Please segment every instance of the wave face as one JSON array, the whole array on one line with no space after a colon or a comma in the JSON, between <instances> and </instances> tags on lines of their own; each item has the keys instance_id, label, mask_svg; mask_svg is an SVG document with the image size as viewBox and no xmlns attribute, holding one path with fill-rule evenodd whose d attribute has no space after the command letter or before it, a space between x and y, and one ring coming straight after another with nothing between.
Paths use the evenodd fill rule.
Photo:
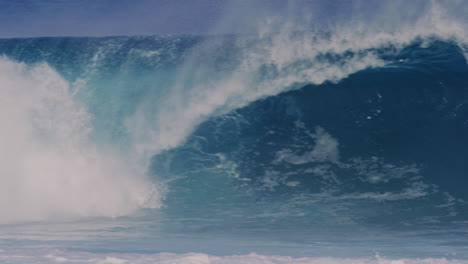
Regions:
<instances>
[{"instance_id":1,"label":"wave face","mask_svg":"<svg viewBox=\"0 0 468 264\"><path fill-rule=\"evenodd\" d=\"M244 107L201 123L183 145L156 155L153 159L153 170L169 180L170 190L177 190L168 195L169 210L175 210L182 214L196 207L196 211L207 210L206 215L223 214L231 218L229 210L215 202L220 197L229 201L241 199L232 206L240 210L253 206L251 214L259 217L258 221L278 221L288 225L295 221L301 226L346 222L350 223L363 222L403 227L430 225L435 223L461 221L466 218L466 172L468 168L465 161L467 137L467 67L466 60L458 46L453 43L434 40L427 43L416 41L398 51L383 49L374 51L381 60L385 61L385 66L359 71L338 82L306 85L300 88L256 101ZM250 195L258 207L244 198ZM206 200L194 202L194 197Z\"/></svg>"},{"instance_id":2,"label":"wave face","mask_svg":"<svg viewBox=\"0 0 468 264\"><path fill-rule=\"evenodd\" d=\"M468 145L468 73L465 36L459 31L448 33L409 31L408 32L352 35L323 32L290 32L257 36L184 36L8 39L0 41L0 96L0 112L4 125L0 133L2 166L0 170L0 209L3 223L65 220L102 217L136 216L140 232L175 234L248 235L299 244L309 244L350 234L353 238L372 239L374 234L412 231L413 237L431 236L431 245L454 246L459 258L466 241L459 235L448 236L451 231L463 233L468 219L466 184ZM426 255L441 253L428 247L418 249ZM390 244L399 239L384 237Z\"/></svg>"}]
</instances>

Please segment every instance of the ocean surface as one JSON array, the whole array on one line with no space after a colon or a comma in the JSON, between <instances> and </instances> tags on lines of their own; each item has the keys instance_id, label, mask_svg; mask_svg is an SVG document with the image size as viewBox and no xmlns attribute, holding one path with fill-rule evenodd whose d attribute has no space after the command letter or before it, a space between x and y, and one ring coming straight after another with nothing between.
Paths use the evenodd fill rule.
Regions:
<instances>
[{"instance_id":1,"label":"ocean surface","mask_svg":"<svg viewBox=\"0 0 468 264\"><path fill-rule=\"evenodd\" d=\"M390 263L468 263L468 41L463 27L452 25L441 30L435 26L396 32L283 32L255 35L164 35L160 36L0 39L0 263Z\"/></svg>"}]
</instances>

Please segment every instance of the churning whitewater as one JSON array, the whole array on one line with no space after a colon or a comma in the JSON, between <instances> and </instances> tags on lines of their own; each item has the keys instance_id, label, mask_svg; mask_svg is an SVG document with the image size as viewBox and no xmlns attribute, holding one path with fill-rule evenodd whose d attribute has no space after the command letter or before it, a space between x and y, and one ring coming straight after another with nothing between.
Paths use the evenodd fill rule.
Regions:
<instances>
[{"instance_id":1,"label":"churning whitewater","mask_svg":"<svg viewBox=\"0 0 468 264\"><path fill-rule=\"evenodd\" d=\"M423 16L409 24L379 27L352 24L335 27L331 30L295 31L286 26L274 31L267 25L256 35L173 35L118 37L72 37L0 39L0 161L0 258L12 263L462 263L467 259L468 211L466 185L468 147L468 37L465 24L455 20L435 4Z\"/></svg>"},{"instance_id":2,"label":"churning whitewater","mask_svg":"<svg viewBox=\"0 0 468 264\"><path fill-rule=\"evenodd\" d=\"M90 141L91 126L90 115L82 104L74 99L69 83L46 64L42 64L30 66L3 58L0 60L1 110L2 120L8 120L1 131L1 158L3 162L0 175L2 223L10 223L32 221L104 216L115 217L129 214L142 207L156 208L159 204L159 194L155 185L144 177L144 172L121 154L111 149L96 144Z\"/></svg>"}]
</instances>

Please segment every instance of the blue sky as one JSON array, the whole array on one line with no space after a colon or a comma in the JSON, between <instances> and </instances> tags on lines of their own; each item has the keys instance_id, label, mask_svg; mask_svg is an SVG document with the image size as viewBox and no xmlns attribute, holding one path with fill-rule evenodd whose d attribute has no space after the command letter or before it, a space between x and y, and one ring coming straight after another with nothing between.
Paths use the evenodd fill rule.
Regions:
<instances>
[{"instance_id":1,"label":"blue sky","mask_svg":"<svg viewBox=\"0 0 468 264\"><path fill-rule=\"evenodd\" d=\"M0 37L70 36L140 35L157 34L204 33L210 33L214 31L226 31L225 33L241 31L249 31L259 16L267 16L271 13L283 9L286 5L284 0L257 0L253 1L247 0L234 1L226 0L0 0ZM228 10L235 10L238 9L240 17L224 30L217 28L221 20L233 13Z\"/></svg>"},{"instance_id":2,"label":"blue sky","mask_svg":"<svg viewBox=\"0 0 468 264\"><path fill-rule=\"evenodd\" d=\"M195 4L188 5L183 3L191 1L171 0L135 0L131 1L117 0L0 0L0 37L33 36L58 36L69 35L73 36L88 35L94 36L111 35L130 35L169 33L193 33L207 31L209 27L220 14L222 7L214 0L202 0Z\"/></svg>"},{"instance_id":3,"label":"blue sky","mask_svg":"<svg viewBox=\"0 0 468 264\"><path fill-rule=\"evenodd\" d=\"M431 2L424 0L414 0L408 1L394 0L211 0L0 0L0 38L17 37L62 36L95 36L177 34L248 33L256 30L259 24L272 18L278 23L294 20L299 30L306 29L312 25L325 26L338 23L345 23L353 19L379 19L385 23L392 23L417 16ZM444 2L458 10L460 3L468 2L464 0L448 0ZM309 20L300 20L307 16Z\"/></svg>"}]
</instances>

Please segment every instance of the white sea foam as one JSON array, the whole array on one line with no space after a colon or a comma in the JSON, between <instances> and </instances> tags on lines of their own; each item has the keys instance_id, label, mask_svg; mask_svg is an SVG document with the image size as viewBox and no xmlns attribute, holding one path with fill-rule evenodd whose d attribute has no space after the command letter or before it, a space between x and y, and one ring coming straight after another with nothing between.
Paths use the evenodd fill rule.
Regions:
<instances>
[{"instance_id":1,"label":"white sea foam","mask_svg":"<svg viewBox=\"0 0 468 264\"><path fill-rule=\"evenodd\" d=\"M276 159L272 162L275 164L282 162L286 162L297 165L309 163L314 162L326 162L339 163L339 152L338 148L339 144L337 140L334 138L321 127L317 127L315 133L316 134L309 133L309 136L315 140L315 144L314 148L310 151L306 152L301 155L296 155L289 149L284 149L276 153Z\"/></svg>"},{"instance_id":2,"label":"white sea foam","mask_svg":"<svg viewBox=\"0 0 468 264\"><path fill-rule=\"evenodd\" d=\"M0 118L2 125L0 132L0 159L2 163L0 167L0 223L65 219L87 217L114 217L128 214L141 207L158 207L158 189L146 180L141 170L125 157L109 148L96 145L89 138L92 128L90 124L90 116L83 105L76 102L71 94L69 84L52 69L44 64L31 67L0 58Z\"/></svg>"},{"instance_id":3,"label":"white sea foam","mask_svg":"<svg viewBox=\"0 0 468 264\"><path fill-rule=\"evenodd\" d=\"M46 263L77 263L114 264L126 263L139 264L183 264L237 264L241 263L246 264L345 264L463 264L468 263L468 261L464 260L437 258L409 258L391 259L382 257L378 255L370 258L342 258L320 257L300 257L296 258L287 256L273 256L261 255L253 253L245 255L221 256L216 256L199 253L175 254L170 253L150 254L97 254L73 252L47 251L39 251L31 250L30 252L26 251L10 251L0 252L0 261L8 261L8 263L35 263L39 264Z\"/></svg>"}]
</instances>

